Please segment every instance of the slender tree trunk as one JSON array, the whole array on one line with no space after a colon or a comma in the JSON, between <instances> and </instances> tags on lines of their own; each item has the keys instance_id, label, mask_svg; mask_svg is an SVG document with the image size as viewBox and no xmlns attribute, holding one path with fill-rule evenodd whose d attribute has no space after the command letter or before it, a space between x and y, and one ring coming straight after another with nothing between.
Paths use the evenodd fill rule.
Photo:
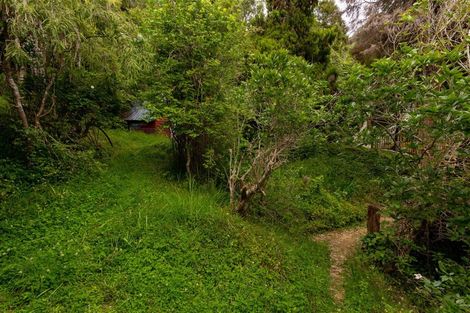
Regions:
<instances>
[{"instance_id":1,"label":"slender tree trunk","mask_svg":"<svg viewBox=\"0 0 470 313\"><path fill-rule=\"evenodd\" d=\"M11 65L9 61L3 60L3 66L7 82L9 86L13 93L14 98L15 106L24 128L26 129L29 128L29 125L27 117L24 111L21 94L18 86L13 76Z\"/></svg>"},{"instance_id":2,"label":"slender tree trunk","mask_svg":"<svg viewBox=\"0 0 470 313\"><path fill-rule=\"evenodd\" d=\"M392 148L393 151L399 151L400 149L400 133L401 129L399 125L397 125L394 131L393 138L394 144Z\"/></svg>"},{"instance_id":3,"label":"slender tree trunk","mask_svg":"<svg viewBox=\"0 0 470 313\"><path fill-rule=\"evenodd\" d=\"M239 178L239 174L241 165L238 159L238 153L234 154L233 150L231 149L229 150L230 154L229 168L228 179L228 183L230 198L230 207L232 210L236 210L236 187L237 181Z\"/></svg>"},{"instance_id":4,"label":"slender tree trunk","mask_svg":"<svg viewBox=\"0 0 470 313\"><path fill-rule=\"evenodd\" d=\"M40 119L44 116L49 112L45 112L46 105L47 99L49 95L49 92L54 83L56 77L52 77L49 81L44 91L41 101L39 109L35 116L35 127L37 128L41 128Z\"/></svg>"},{"instance_id":5,"label":"slender tree trunk","mask_svg":"<svg viewBox=\"0 0 470 313\"><path fill-rule=\"evenodd\" d=\"M15 107L17 111L21 121L24 129L28 129L29 127L28 119L24 111L22 99L20 91L18 85L13 77L13 71L10 62L3 59L2 62L5 75L7 83L11 90L12 90L14 99ZM27 160L28 166L31 166L30 156L33 150L33 146L30 138L26 138L26 142Z\"/></svg>"},{"instance_id":6,"label":"slender tree trunk","mask_svg":"<svg viewBox=\"0 0 470 313\"><path fill-rule=\"evenodd\" d=\"M8 33L7 18L8 17L1 13L0 38L0 60L5 76L7 83L13 94L15 106L21 121L25 129L29 128L28 120L23 108L22 99L19 86L15 80L14 72L10 61L6 59L5 55L4 55L6 47L6 42L11 39ZM21 68L17 75L20 85L24 78L24 68ZM6 8L2 6L0 10L4 12Z\"/></svg>"},{"instance_id":7,"label":"slender tree trunk","mask_svg":"<svg viewBox=\"0 0 470 313\"><path fill-rule=\"evenodd\" d=\"M185 146L186 158L186 163L185 165L187 174L190 180L192 178L191 165L191 155L190 144L188 143L187 142Z\"/></svg>"}]
</instances>

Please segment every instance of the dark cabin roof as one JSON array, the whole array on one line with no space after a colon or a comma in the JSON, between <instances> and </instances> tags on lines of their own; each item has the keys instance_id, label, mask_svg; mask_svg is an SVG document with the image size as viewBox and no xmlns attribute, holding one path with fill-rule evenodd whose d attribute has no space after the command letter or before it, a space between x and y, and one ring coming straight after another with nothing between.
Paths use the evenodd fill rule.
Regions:
<instances>
[{"instance_id":1,"label":"dark cabin roof","mask_svg":"<svg viewBox=\"0 0 470 313\"><path fill-rule=\"evenodd\" d=\"M150 114L149 110L145 108L140 105L134 105L131 109L130 111L124 119L124 120L129 121L145 121L149 119L150 118Z\"/></svg>"}]
</instances>

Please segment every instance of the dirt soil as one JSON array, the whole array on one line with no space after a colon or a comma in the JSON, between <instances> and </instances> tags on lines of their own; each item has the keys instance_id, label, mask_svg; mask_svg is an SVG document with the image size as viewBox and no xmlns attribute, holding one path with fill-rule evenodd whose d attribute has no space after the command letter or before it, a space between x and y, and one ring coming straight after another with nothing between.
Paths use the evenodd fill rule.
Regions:
<instances>
[{"instance_id":1,"label":"dirt soil","mask_svg":"<svg viewBox=\"0 0 470 313\"><path fill-rule=\"evenodd\" d=\"M330 290L333 297L336 302L341 302L344 300L345 292L343 284L343 273L346 260L353 255L359 244L360 240L367 232L366 227L362 226L356 228L337 230L325 233L314 236L313 239L318 242L324 242L328 244L330 251L331 266L330 270L331 280Z\"/></svg>"}]
</instances>

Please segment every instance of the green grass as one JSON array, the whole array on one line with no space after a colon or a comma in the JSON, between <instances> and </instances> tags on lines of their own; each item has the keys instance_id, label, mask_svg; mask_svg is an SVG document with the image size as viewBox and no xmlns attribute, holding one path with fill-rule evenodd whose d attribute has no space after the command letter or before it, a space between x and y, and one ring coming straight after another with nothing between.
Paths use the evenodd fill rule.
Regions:
<instances>
[{"instance_id":1,"label":"green grass","mask_svg":"<svg viewBox=\"0 0 470 313\"><path fill-rule=\"evenodd\" d=\"M308 154L308 158L301 159L287 164L274 174L268 185L266 196L261 200L256 212L262 221L272 224L281 224L292 233L315 233L353 225L363 221L367 214L367 204L375 202L381 192L381 181L384 177L385 159L370 151L330 145L322 147Z\"/></svg>"},{"instance_id":2,"label":"green grass","mask_svg":"<svg viewBox=\"0 0 470 313\"><path fill-rule=\"evenodd\" d=\"M356 313L361 313L365 312L372 313L407 313L419 311L411 305L407 297L401 292L394 288L388 280L387 276L380 272L380 269L370 266L359 254L348 261L348 264L345 283L346 296L343 304L338 310L339 312Z\"/></svg>"},{"instance_id":3,"label":"green grass","mask_svg":"<svg viewBox=\"0 0 470 313\"><path fill-rule=\"evenodd\" d=\"M210 187L192 187L190 192L187 183L167 179L168 143L164 138L134 133L111 132L116 146L107 167L99 173L87 177L79 176L62 185L43 186L1 203L0 218L0 311L29 312L308 312L330 312L335 307L328 293L329 279L329 262L326 248L301 238L293 238L278 229L251 223L229 212L224 201L225 195Z\"/></svg>"},{"instance_id":4,"label":"green grass","mask_svg":"<svg viewBox=\"0 0 470 313\"><path fill-rule=\"evenodd\" d=\"M401 312L402 304L395 306L388 294L388 285L376 271L371 272L364 264L351 263L351 271L346 283L346 299L344 304L334 304L329 293L329 254L326 246L312 242L308 236L294 235L279 225L244 219L228 211L225 193L209 186L198 186L175 180L169 171L169 141L162 137L113 130L112 135L115 145L108 162L100 172L73 177L66 183L39 186L0 203L0 311L9 312L338 312L397 312ZM337 186L346 183L336 180L329 181L327 158L321 155L292 165L295 169L300 163L315 178L318 172L312 172L321 159L326 163L318 168L324 177L321 184L323 207L326 213L346 205L344 211L332 213L339 217L355 207L344 197L335 196L334 190L345 190ZM323 217L322 223L336 222ZM331 203L324 200L332 197Z\"/></svg>"}]
</instances>

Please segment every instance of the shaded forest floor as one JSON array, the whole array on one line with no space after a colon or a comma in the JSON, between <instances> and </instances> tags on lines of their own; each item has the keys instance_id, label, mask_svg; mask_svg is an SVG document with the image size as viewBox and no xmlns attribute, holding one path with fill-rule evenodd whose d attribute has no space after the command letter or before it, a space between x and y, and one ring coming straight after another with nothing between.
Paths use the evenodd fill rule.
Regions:
<instances>
[{"instance_id":1,"label":"shaded forest floor","mask_svg":"<svg viewBox=\"0 0 470 313\"><path fill-rule=\"evenodd\" d=\"M0 218L0 310L15 312L297 312L407 312L381 274L351 259L345 272L345 294L343 303L336 303L330 294L330 262L328 246L314 242L308 236L294 235L283 228L240 218L227 210L226 195L214 187L190 185L187 181L176 181L168 171L169 145L166 138L135 133L116 131L111 133L115 146L107 166L91 177L79 176L64 184L38 187L1 203Z\"/></svg>"}]
</instances>

